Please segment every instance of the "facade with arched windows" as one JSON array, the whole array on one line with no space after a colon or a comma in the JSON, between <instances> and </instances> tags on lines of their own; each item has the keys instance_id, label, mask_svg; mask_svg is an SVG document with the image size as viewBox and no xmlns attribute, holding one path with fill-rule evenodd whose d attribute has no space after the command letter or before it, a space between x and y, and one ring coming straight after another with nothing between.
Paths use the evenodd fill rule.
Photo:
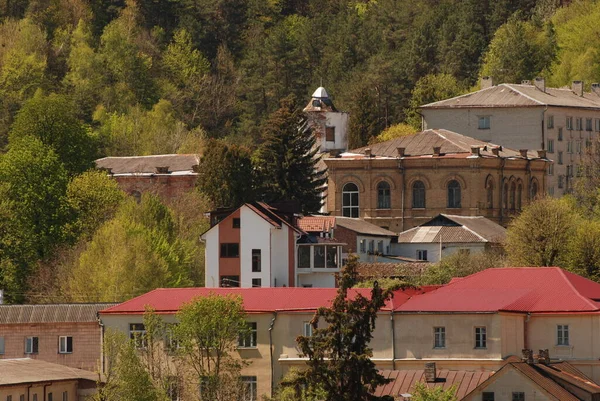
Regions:
<instances>
[{"instance_id":1,"label":"facade with arched windows","mask_svg":"<svg viewBox=\"0 0 600 401\"><path fill-rule=\"evenodd\" d=\"M351 217L359 217L392 231L399 232L416 226L441 213L468 216L484 216L502 225L506 226L513 216L538 195L545 192L545 172L550 161L546 159L543 151L537 152L507 149L445 130L428 130L423 132L347 152L338 157L325 159L329 175L327 207L330 214Z\"/></svg>"}]
</instances>

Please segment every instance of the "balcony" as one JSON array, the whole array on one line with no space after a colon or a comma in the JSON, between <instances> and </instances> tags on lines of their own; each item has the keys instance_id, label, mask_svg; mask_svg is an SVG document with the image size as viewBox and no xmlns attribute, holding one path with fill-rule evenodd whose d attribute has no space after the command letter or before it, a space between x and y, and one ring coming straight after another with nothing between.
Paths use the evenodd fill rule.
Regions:
<instances>
[{"instance_id":1,"label":"balcony","mask_svg":"<svg viewBox=\"0 0 600 401\"><path fill-rule=\"evenodd\" d=\"M342 244L336 243L326 243L308 244L297 244L297 272L300 273L323 272L333 272L338 271L341 267L341 258Z\"/></svg>"}]
</instances>

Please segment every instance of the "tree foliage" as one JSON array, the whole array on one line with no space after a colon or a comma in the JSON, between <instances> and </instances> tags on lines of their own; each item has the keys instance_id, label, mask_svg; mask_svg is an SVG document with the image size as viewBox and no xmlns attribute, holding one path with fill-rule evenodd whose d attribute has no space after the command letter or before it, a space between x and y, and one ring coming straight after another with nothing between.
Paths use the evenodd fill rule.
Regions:
<instances>
[{"instance_id":1,"label":"tree foliage","mask_svg":"<svg viewBox=\"0 0 600 401\"><path fill-rule=\"evenodd\" d=\"M446 389L440 386L430 387L426 384L422 382L417 382L414 387L411 399L417 401L457 401L456 390L456 385Z\"/></svg>"}]
</instances>

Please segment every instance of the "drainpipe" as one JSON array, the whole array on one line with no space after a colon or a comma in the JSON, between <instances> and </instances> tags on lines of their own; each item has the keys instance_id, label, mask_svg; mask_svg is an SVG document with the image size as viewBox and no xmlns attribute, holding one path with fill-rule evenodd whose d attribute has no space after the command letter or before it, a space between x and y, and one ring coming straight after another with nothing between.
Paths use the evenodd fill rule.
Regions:
<instances>
[{"instance_id":1,"label":"drainpipe","mask_svg":"<svg viewBox=\"0 0 600 401\"><path fill-rule=\"evenodd\" d=\"M504 202L503 204L504 196L504 181L503 183L504 175L505 160L503 157L501 160L500 178L499 187L500 191L499 192L500 196L499 203L500 207L499 216L499 222L501 226L503 222L504 208Z\"/></svg>"},{"instance_id":2,"label":"drainpipe","mask_svg":"<svg viewBox=\"0 0 600 401\"><path fill-rule=\"evenodd\" d=\"M401 219L402 217L401 224L401 232L405 231L405 186L405 168L404 168L402 163L402 159L400 158L398 162L398 167L402 176L401 200Z\"/></svg>"},{"instance_id":3,"label":"drainpipe","mask_svg":"<svg viewBox=\"0 0 600 401\"><path fill-rule=\"evenodd\" d=\"M392 348L392 369L396 371L396 362L395 364L396 356L396 350L395 335L394 314L393 309L390 313L391 330Z\"/></svg>"},{"instance_id":4,"label":"drainpipe","mask_svg":"<svg viewBox=\"0 0 600 401\"><path fill-rule=\"evenodd\" d=\"M270 323L269 330L268 328L269 334L270 358L271 380L271 387L270 396L273 397L275 384L274 383L274 370L273 347L272 332L277 316L277 312L273 312L273 317Z\"/></svg>"}]
</instances>

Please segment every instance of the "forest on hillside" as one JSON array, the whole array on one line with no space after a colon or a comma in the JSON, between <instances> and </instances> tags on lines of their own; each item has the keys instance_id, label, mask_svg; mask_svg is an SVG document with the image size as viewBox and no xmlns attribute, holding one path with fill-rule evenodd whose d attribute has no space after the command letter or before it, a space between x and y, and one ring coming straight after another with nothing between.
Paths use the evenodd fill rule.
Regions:
<instances>
[{"instance_id":1,"label":"forest on hillside","mask_svg":"<svg viewBox=\"0 0 600 401\"><path fill-rule=\"evenodd\" d=\"M168 206L149 196L138 205L125 198L107 177L89 170L97 157L179 153L202 153L207 143L231 160L248 164L268 154L256 149L279 134L273 126L290 127L282 116L295 117L318 85L326 86L338 109L350 112L350 147L362 146L382 133L384 138L419 127L418 105L473 90L482 75L493 76L496 83L522 81L542 74L550 86L562 86L581 78L588 84L600 81L600 7L598 1L537 0L0 0L0 284L10 302L34 301L51 292L54 300L98 300L108 287L114 292L101 300L121 300L157 286L202 285L202 251L196 240L206 224L199 213L214 206L215 200L199 192ZM99 296L90 296L89 288L98 288ZM130 283L128 279L143 278L147 281ZM240 176L234 168L226 174Z\"/></svg>"}]
</instances>

